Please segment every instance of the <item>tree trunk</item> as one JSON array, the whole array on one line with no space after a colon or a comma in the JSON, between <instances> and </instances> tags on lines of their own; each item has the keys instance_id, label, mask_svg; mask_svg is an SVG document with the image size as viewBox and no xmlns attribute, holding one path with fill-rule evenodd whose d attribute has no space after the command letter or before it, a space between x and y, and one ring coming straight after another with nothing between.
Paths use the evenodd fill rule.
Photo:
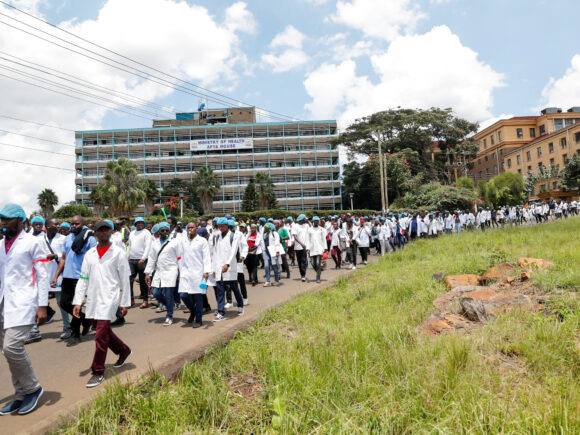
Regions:
<instances>
[{"instance_id":1,"label":"tree trunk","mask_svg":"<svg viewBox=\"0 0 580 435\"><path fill-rule=\"evenodd\" d=\"M146 217L150 216L150 214L154 205L154 203L152 200L148 199L147 198L144 202L144 216Z\"/></svg>"}]
</instances>

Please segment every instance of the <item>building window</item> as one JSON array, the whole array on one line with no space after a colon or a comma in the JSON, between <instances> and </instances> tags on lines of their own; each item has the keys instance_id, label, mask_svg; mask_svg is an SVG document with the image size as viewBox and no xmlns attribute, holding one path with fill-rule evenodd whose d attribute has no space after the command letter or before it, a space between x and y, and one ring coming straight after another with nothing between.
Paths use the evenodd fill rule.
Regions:
<instances>
[{"instance_id":1,"label":"building window","mask_svg":"<svg viewBox=\"0 0 580 435\"><path fill-rule=\"evenodd\" d=\"M478 159L477 162L478 165L481 165L481 159Z\"/></svg>"},{"instance_id":2,"label":"building window","mask_svg":"<svg viewBox=\"0 0 580 435\"><path fill-rule=\"evenodd\" d=\"M485 159L486 163L488 161L488 157L486 154Z\"/></svg>"},{"instance_id":3,"label":"building window","mask_svg":"<svg viewBox=\"0 0 580 435\"><path fill-rule=\"evenodd\" d=\"M554 146L552 142L550 142L549 145L549 153L553 153L554 151Z\"/></svg>"},{"instance_id":4,"label":"building window","mask_svg":"<svg viewBox=\"0 0 580 435\"><path fill-rule=\"evenodd\" d=\"M540 170L542 168L543 164L541 161L539 162L538 163L538 169Z\"/></svg>"},{"instance_id":5,"label":"building window","mask_svg":"<svg viewBox=\"0 0 580 435\"><path fill-rule=\"evenodd\" d=\"M540 193L542 193L546 192L546 186L545 184L541 184L540 187Z\"/></svg>"},{"instance_id":6,"label":"building window","mask_svg":"<svg viewBox=\"0 0 580 435\"><path fill-rule=\"evenodd\" d=\"M510 169L512 165L511 160L512 159L508 159L507 162L508 169L509 167Z\"/></svg>"},{"instance_id":7,"label":"building window","mask_svg":"<svg viewBox=\"0 0 580 435\"><path fill-rule=\"evenodd\" d=\"M530 172L532 171L532 167L530 166L527 167L529 173Z\"/></svg>"},{"instance_id":8,"label":"building window","mask_svg":"<svg viewBox=\"0 0 580 435\"><path fill-rule=\"evenodd\" d=\"M563 139L562 137L560 141L561 143L561 148L564 149L567 147L567 142L565 136Z\"/></svg>"},{"instance_id":9,"label":"building window","mask_svg":"<svg viewBox=\"0 0 580 435\"><path fill-rule=\"evenodd\" d=\"M490 137L490 141L491 145L494 145L495 144L494 135L491 135Z\"/></svg>"},{"instance_id":10,"label":"building window","mask_svg":"<svg viewBox=\"0 0 580 435\"><path fill-rule=\"evenodd\" d=\"M520 165L521 165L521 156L519 154L516 156L517 164Z\"/></svg>"},{"instance_id":11,"label":"building window","mask_svg":"<svg viewBox=\"0 0 580 435\"><path fill-rule=\"evenodd\" d=\"M564 126L564 120L562 119L554 119L554 130L558 130L563 128Z\"/></svg>"},{"instance_id":12,"label":"building window","mask_svg":"<svg viewBox=\"0 0 580 435\"><path fill-rule=\"evenodd\" d=\"M501 164L501 171L504 172L505 170L505 164L503 161Z\"/></svg>"},{"instance_id":13,"label":"building window","mask_svg":"<svg viewBox=\"0 0 580 435\"><path fill-rule=\"evenodd\" d=\"M504 152L503 148L501 149L500 150L500 155L502 155L503 157Z\"/></svg>"},{"instance_id":14,"label":"building window","mask_svg":"<svg viewBox=\"0 0 580 435\"><path fill-rule=\"evenodd\" d=\"M502 132L500 131L497 132L498 136L498 141L502 141Z\"/></svg>"},{"instance_id":15,"label":"building window","mask_svg":"<svg viewBox=\"0 0 580 435\"><path fill-rule=\"evenodd\" d=\"M558 189L558 183L559 182L555 181L553 183L553 187L554 191L556 189Z\"/></svg>"},{"instance_id":16,"label":"building window","mask_svg":"<svg viewBox=\"0 0 580 435\"><path fill-rule=\"evenodd\" d=\"M489 168L486 168L486 174L489 174Z\"/></svg>"},{"instance_id":17,"label":"building window","mask_svg":"<svg viewBox=\"0 0 580 435\"><path fill-rule=\"evenodd\" d=\"M536 133L535 128L530 128L529 130L530 136L531 138L535 138L536 137Z\"/></svg>"},{"instance_id":18,"label":"building window","mask_svg":"<svg viewBox=\"0 0 580 435\"><path fill-rule=\"evenodd\" d=\"M492 154L492 158L495 159L496 159L496 152L493 152Z\"/></svg>"},{"instance_id":19,"label":"building window","mask_svg":"<svg viewBox=\"0 0 580 435\"><path fill-rule=\"evenodd\" d=\"M567 164L568 160L568 158L567 154L563 154L563 158L564 164Z\"/></svg>"},{"instance_id":20,"label":"building window","mask_svg":"<svg viewBox=\"0 0 580 435\"><path fill-rule=\"evenodd\" d=\"M523 128L517 128L516 131L517 134L517 138L523 138Z\"/></svg>"},{"instance_id":21,"label":"building window","mask_svg":"<svg viewBox=\"0 0 580 435\"><path fill-rule=\"evenodd\" d=\"M483 178L483 174L482 171L479 171L479 177L480 179Z\"/></svg>"},{"instance_id":22,"label":"building window","mask_svg":"<svg viewBox=\"0 0 580 435\"><path fill-rule=\"evenodd\" d=\"M519 170L518 168L518 173L521 174L522 173L520 168Z\"/></svg>"},{"instance_id":23,"label":"building window","mask_svg":"<svg viewBox=\"0 0 580 435\"><path fill-rule=\"evenodd\" d=\"M527 161L531 161L531 152L529 151L527 151L526 154Z\"/></svg>"},{"instance_id":24,"label":"building window","mask_svg":"<svg viewBox=\"0 0 580 435\"><path fill-rule=\"evenodd\" d=\"M484 150L487 146L487 139L483 139L483 142Z\"/></svg>"},{"instance_id":25,"label":"building window","mask_svg":"<svg viewBox=\"0 0 580 435\"><path fill-rule=\"evenodd\" d=\"M537 149L537 156L540 157L542 156L542 149L543 148L539 147Z\"/></svg>"},{"instance_id":26,"label":"building window","mask_svg":"<svg viewBox=\"0 0 580 435\"><path fill-rule=\"evenodd\" d=\"M542 124L539 128L540 137L541 136L545 134L545 126L543 125Z\"/></svg>"},{"instance_id":27,"label":"building window","mask_svg":"<svg viewBox=\"0 0 580 435\"><path fill-rule=\"evenodd\" d=\"M580 143L580 132L576 132L575 135L575 141L577 144Z\"/></svg>"},{"instance_id":28,"label":"building window","mask_svg":"<svg viewBox=\"0 0 580 435\"><path fill-rule=\"evenodd\" d=\"M555 164L554 158L551 158L550 161L550 165L552 166L556 165Z\"/></svg>"},{"instance_id":29,"label":"building window","mask_svg":"<svg viewBox=\"0 0 580 435\"><path fill-rule=\"evenodd\" d=\"M498 174L498 166L496 165L494 165L494 174Z\"/></svg>"}]
</instances>

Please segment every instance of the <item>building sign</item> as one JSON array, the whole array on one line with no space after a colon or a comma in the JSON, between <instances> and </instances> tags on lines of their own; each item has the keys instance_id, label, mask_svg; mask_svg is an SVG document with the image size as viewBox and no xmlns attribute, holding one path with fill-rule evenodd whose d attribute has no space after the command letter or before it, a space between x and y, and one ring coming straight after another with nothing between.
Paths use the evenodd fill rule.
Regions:
<instances>
[{"instance_id":1,"label":"building sign","mask_svg":"<svg viewBox=\"0 0 580 435\"><path fill-rule=\"evenodd\" d=\"M253 138L226 138L224 139L210 139L194 140L190 141L190 150L193 151L231 150L246 149L253 149Z\"/></svg>"}]
</instances>

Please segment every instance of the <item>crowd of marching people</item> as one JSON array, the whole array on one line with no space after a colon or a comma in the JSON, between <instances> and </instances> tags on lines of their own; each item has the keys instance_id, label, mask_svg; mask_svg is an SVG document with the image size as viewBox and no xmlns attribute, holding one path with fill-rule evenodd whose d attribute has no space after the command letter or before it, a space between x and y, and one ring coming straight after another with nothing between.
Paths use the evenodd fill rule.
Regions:
<instances>
[{"instance_id":1,"label":"crowd of marching people","mask_svg":"<svg viewBox=\"0 0 580 435\"><path fill-rule=\"evenodd\" d=\"M91 329L95 331L95 350L88 387L95 387L104 381L106 350L110 349L119 357L113 367L122 367L131 355L131 349L110 328L124 325L128 308L155 306L155 311L165 316L164 326L171 327L176 309L189 313L188 322L195 328L202 327L204 315L213 315L213 323L225 320L227 311L235 306L234 315L242 316L249 301L250 287L258 285L262 278L264 287L278 286L282 280L291 278L291 267L298 267L299 280L321 282L321 276L332 258L335 269L355 269L367 263L373 249L379 256L400 249L414 239L510 225L540 223L578 214L578 202L552 201L474 211L465 210L406 213L377 213L367 216L346 213L322 217L301 215L280 220L264 217L239 223L231 215L182 223L172 216L157 225L148 224L142 217L130 222L104 220L86 226L81 215L64 222L37 216L29 220L21 206L7 203L0 211L3 229L0 244L0 344L11 371L15 392L15 400L0 410L0 415L16 413L25 414L34 410L43 391L35 375L24 345L41 340L40 326L53 320L55 313L48 300L53 297L62 318L63 330L59 339L74 347ZM218 306L212 310L207 295L211 286Z\"/></svg>"}]
</instances>

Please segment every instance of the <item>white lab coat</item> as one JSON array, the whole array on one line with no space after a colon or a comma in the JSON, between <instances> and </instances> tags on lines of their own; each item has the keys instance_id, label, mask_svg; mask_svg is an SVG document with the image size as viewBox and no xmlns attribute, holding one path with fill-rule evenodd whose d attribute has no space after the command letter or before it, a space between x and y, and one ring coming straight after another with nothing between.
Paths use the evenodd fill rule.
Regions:
<instances>
[{"instance_id":1,"label":"white lab coat","mask_svg":"<svg viewBox=\"0 0 580 435\"><path fill-rule=\"evenodd\" d=\"M170 239L164 243L169 244L161 250L162 246L160 240L156 239L151 245L150 251L145 273L151 275L155 272L151 283L151 287L156 288L176 287L179 270L178 269L178 263L179 259L182 255L181 237L174 239ZM159 251L162 254L159 256Z\"/></svg>"},{"instance_id":2,"label":"white lab coat","mask_svg":"<svg viewBox=\"0 0 580 435\"><path fill-rule=\"evenodd\" d=\"M7 254L5 247L6 237L0 243L0 301L4 300L4 329L26 325L31 325L35 323L35 317L38 307L48 305L48 294L50 287L50 278L48 274L48 261L47 257L50 253L44 239L22 231L17 237Z\"/></svg>"},{"instance_id":3,"label":"white lab coat","mask_svg":"<svg viewBox=\"0 0 580 435\"><path fill-rule=\"evenodd\" d=\"M268 239L269 246L275 246L276 251L275 252L281 255L285 253L281 241L279 234L275 231L270 231L269 234L269 241ZM258 250L265 254L266 250L265 242L264 238L267 232L264 232L264 237L261 238L260 242L260 246ZM272 261L276 261L276 257L271 255Z\"/></svg>"},{"instance_id":4,"label":"white lab coat","mask_svg":"<svg viewBox=\"0 0 580 435\"><path fill-rule=\"evenodd\" d=\"M309 253L310 256L322 255L327 249L326 235L326 231L323 227L317 226L319 227L312 227L308 230L307 237L307 243L306 241L307 248L310 252Z\"/></svg>"},{"instance_id":5,"label":"white lab coat","mask_svg":"<svg viewBox=\"0 0 580 435\"><path fill-rule=\"evenodd\" d=\"M249 248L247 242L246 236L241 232L236 232L237 237L238 235L239 246L240 258L246 259L245 258L247 257ZM244 263L245 262L241 261L237 263L237 273L244 273Z\"/></svg>"},{"instance_id":6,"label":"white lab coat","mask_svg":"<svg viewBox=\"0 0 580 435\"><path fill-rule=\"evenodd\" d=\"M236 254L239 248L239 242L234 232L233 236L229 230L223 238L220 231L216 231L212 238L214 242L214 253L212 261L212 272L215 272L215 281L237 281L237 267ZM229 266L228 271L222 274L222 268L225 264Z\"/></svg>"},{"instance_id":7,"label":"white lab coat","mask_svg":"<svg viewBox=\"0 0 580 435\"><path fill-rule=\"evenodd\" d=\"M59 233L56 233L52 240L49 242L46 234L44 234L45 244L49 243L52 250L53 251L48 253L54 253L58 257L56 261L52 260L48 263L47 269L49 278L49 281L53 279L57 271L59 262L62 258L62 254L64 250L64 241L66 237ZM50 291L55 292L61 291L62 273L58 278L57 282L57 286L51 289ZM48 244L47 247L48 250Z\"/></svg>"},{"instance_id":8,"label":"white lab coat","mask_svg":"<svg viewBox=\"0 0 580 435\"><path fill-rule=\"evenodd\" d=\"M86 318L100 320L110 320L114 317L118 307L129 307L131 303L131 290L129 280L129 264L124 250L113 243L100 259L96 247L89 249L84 258L81 270L81 275L76 286L73 305L81 305L85 296L87 297L86 304ZM118 297L121 291L121 298Z\"/></svg>"},{"instance_id":9,"label":"white lab coat","mask_svg":"<svg viewBox=\"0 0 580 435\"><path fill-rule=\"evenodd\" d=\"M361 226L355 231L355 235L354 239L358 242L358 247L369 247L370 245L370 233L366 227L365 226Z\"/></svg>"},{"instance_id":10,"label":"white lab coat","mask_svg":"<svg viewBox=\"0 0 580 435\"><path fill-rule=\"evenodd\" d=\"M186 238L181 238L181 247L182 253L181 260L178 262L180 275L179 290L180 293L196 294L204 294L207 292L200 288L204 273L212 274L212 264L209 244L207 240L200 236L196 236L192 239ZM208 286L210 284L208 279Z\"/></svg>"}]
</instances>

